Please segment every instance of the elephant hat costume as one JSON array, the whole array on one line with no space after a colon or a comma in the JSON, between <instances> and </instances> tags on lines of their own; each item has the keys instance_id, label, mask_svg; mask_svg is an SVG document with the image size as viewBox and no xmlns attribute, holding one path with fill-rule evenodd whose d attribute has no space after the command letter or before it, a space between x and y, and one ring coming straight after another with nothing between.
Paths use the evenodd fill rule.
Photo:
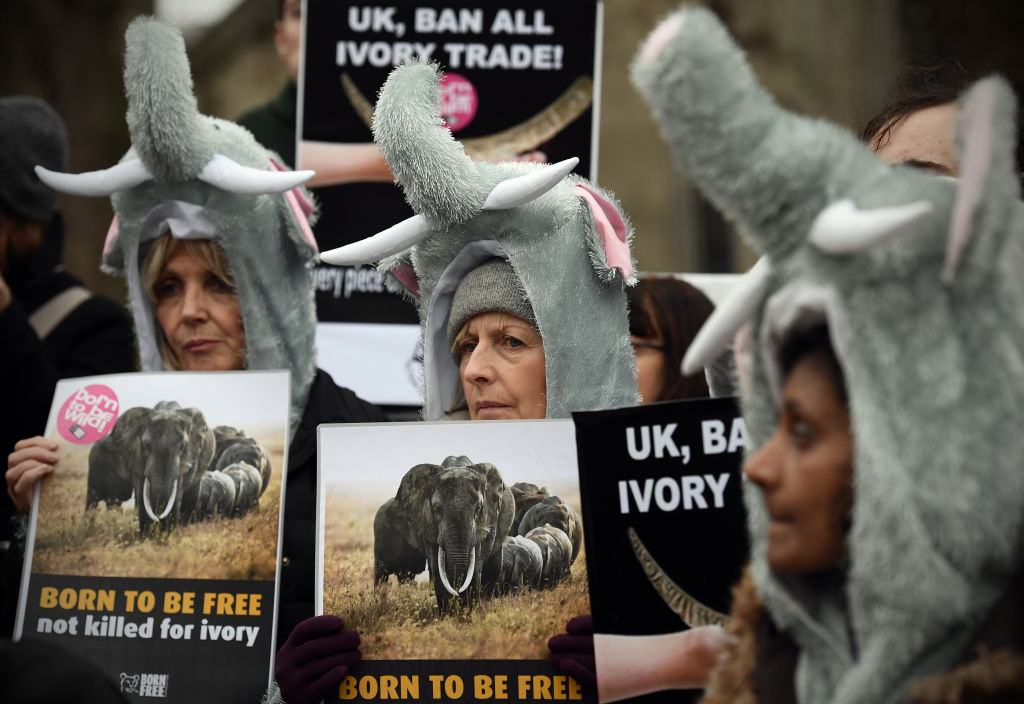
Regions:
<instances>
[{"instance_id":1,"label":"elephant hat costume","mask_svg":"<svg viewBox=\"0 0 1024 704\"><path fill-rule=\"evenodd\" d=\"M322 254L322 260L336 265L380 261L379 267L399 281L418 307L424 353L424 418L438 421L449 409L460 375L449 351L447 327L454 292L468 272L495 256L507 259L533 312L546 356L547 418L568 417L572 411L632 405L638 401L635 362L630 344L623 286L636 282L630 249L631 229L613 197L584 179L568 175L578 160L572 159L553 165L473 162L440 119L437 67L419 60L396 68L382 87L374 116L373 135L416 215L368 239Z\"/></svg>"},{"instance_id":2,"label":"elephant hat costume","mask_svg":"<svg viewBox=\"0 0 1024 704\"><path fill-rule=\"evenodd\" d=\"M634 65L634 80L650 102L672 151L698 185L765 255L716 311L691 347L683 368L698 368L739 330L737 349L749 345L749 357L738 356L744 410L753 452L770 438L778 423L781 376L777 351L788 334L825 321L845 376L854 447L853 497L844 585L812 587L803 576L773 574L765 560L769 518L756 486L745 487L752 552L750 574L771 620L800 647L794 682L798 702L884 702L903 699L910 681L948 670L1012 581L1024 559L1024 433L1024 327L1020 318L1024 305L1024 213L1014 161L1014 97L1003 80L991 77L972 86L962 103L959 131L960 180L935 176L906 167L885 165L852 135L828 123L797 116L780 109L756 81L741 53L712 13L692 6L671 16L651 36ZM738 678L712 682L711 700L735 701Z\"/></svg>"},{"instance_id":3,"label":"elephant hat costume","mask_svg":"<svg viewBox=\"0 0 1024 704\"><path fill-rule=\"evenodd\" d=\"M124 78L128 105L127 119L132 145L119 164L106 170L75 175L56 173L37 166L39 177L54 189L80 195L111 195L115 216L103 250L103 270L126 276L143 371L164 370L152 309L139 277L139 247L168 231L176 238L212 239L222 247L235 281L244 330L248 368L291 370L291 430L293 435L316 371L314 301L305 266L316 258L317 250L310 228L313 206L309 193L299 185L312 176L312 171L285 172L277 155L260 146L248 131L230 122L198 113L184 42L178 30L150 17L136 18L127 29Z\"/></svg>"}]
</instances>

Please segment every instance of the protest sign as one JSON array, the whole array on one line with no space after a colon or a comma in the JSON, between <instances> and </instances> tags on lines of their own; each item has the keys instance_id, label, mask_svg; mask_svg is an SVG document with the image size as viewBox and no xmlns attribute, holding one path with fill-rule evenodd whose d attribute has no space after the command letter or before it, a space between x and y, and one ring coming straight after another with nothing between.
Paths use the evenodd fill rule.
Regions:
<instances>
[{"instance_id":1,"label":"protest sign","mask_svg":"<svg viewBox=\"0 0 1024 704\"><path fill-rule=\"evenodd\" d=\"M575 172L596 179L597 111L599 92L600 4L594 0L574 0L552 4L538 0L499 6L462 0L441 3L401 0L384 4L307 0L304 13L303 57L299 90L298 167L317 170L315 193L321 204L321 217L314 230L320 249L328 250L368 237L401 221L412 214L373 145L370 127L375 97L394 65L418 56L437 62L442 70L441 113L448 126L475 160L505 161L524 154L554 162L575 156L581 160ZM338 381L372 402L419 405L419 359L415 309L399 295L397 287L370 266L342 267L320 264L310 271L319 309L318 344L322 366Z\"/></svg>"},{"instance_id":2,"label":"protest sign","mask_svg":"<svg viewBox=\"0 0 1024 704\"><path fill-rule=\"evenodd\" d=\"M275 639L276 586L282 488L288 439L289 373L284 371L121 374L62 380L57 385L45 436L58 443L58 463L38 487L30 519L14 639L46 640L91 662L128 696L175 701L257 702L269 684Z\"/></svg>"},{"instance_id":3,"label":"protest sign","mask_svg":"<svg viewBox=\"0 0 1024 704\"><path fill-rule=\"evenodd\" d=\"M573 431L571 420L365 424L320 426L318 442L321 508L319 531L320 612L339 615L360 634L363 659L328 701L400 699L416 702L499 699L508 701L587 700L578 683L547 664L547 638L563 630L568 619L589 611L582 544Z\"/></svg>"},{"instance_id":4,"label":"protest sign","mask_svg":"<svg viewBox=\"0 0 1024 704\"><path fill-rule=\"evenodd\" d=\"M730 607L730 589L738 579L747 554L745 520L740 471L746 439L745 427L734 398L718 398L665 402L615 410L574 413L584 523L589 527L585 539L595 633L639 636L670 633L694 627L724 623ZM697 700L699 691L646 694L642 701ZM596 664L599 686L603 688L601 650Z\"/></svg>"}]
</instances>

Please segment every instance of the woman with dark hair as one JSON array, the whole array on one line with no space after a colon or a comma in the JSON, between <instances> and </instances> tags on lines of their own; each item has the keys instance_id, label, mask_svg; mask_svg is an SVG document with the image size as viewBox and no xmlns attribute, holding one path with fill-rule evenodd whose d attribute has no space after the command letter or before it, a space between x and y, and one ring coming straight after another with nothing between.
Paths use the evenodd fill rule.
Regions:
<instances>
[{"instance_id":1,"label":"woman with dark hair","mask_svg":"<svg viewBox=\"0 0 1024 704\"><path fill-rule=\"evenodd\" d=\"M714 305L700 290L685 281L670 277L648 277L640 280L636 286L628 289L630 335L637 362L638 388L644 403L666 400L709 396L708 385L703 373L684 375L680 368L683 357L697 332L714 309Z\"/></svg>"}]
</instances>

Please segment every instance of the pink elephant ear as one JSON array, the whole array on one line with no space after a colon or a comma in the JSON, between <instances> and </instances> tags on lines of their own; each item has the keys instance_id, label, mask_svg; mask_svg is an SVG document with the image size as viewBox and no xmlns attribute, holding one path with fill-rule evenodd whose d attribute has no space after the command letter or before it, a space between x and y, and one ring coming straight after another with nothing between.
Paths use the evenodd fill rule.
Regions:
<instances>
[{"instance_id":1,"label":"pink elephant ear","mask_svg":"<svg viewBox=\"0 0 1024 704\"><path fill-rule=\"evenodd\" d=\"M412 265L407 263L403 263L390 270L390 273L414 296L419 298L419 289L418 278Z\"/></svg>"},{"instance_id":2,"label":"pink elephant ear","mask_svg":"<svg viewBox=\"0 0 1024 704\"><path fill-rule=\"evenodd\" d=\"M298 186L284 193L285 198L297 220L304 239L313 247L314 251L319 251L318 247L308 222L308 218L313 211L313 205ZM271 166L273 171L289 171L275 159L270 158Z\"/></svg>"},{"instance_id":3,"label":"pink elephant ear","mask_svg":"<svg viewBox=\"0 0 1024 704\"><path fill-rule=\"evenodd\" d=\"M617 208L602 194L583 184L576 184L574 188L579 196L587 203L594 218L601 245L604 251L605 261L610 268L618 269L625 279L633 274L632 260L627 241L627 227Z\"/></svg>"},{"instance_id":4,"label":"pink elephant ear","mask_svg":"<svg viewBox=\"0 0 1024 704\"><path fill-rule=\"evenodd\" d=\"M117 216L115 215L112 220L106 236L102 252L102 259L105 260L111 249L119 233L119 222Z\"/></svg>"}]
</instances>

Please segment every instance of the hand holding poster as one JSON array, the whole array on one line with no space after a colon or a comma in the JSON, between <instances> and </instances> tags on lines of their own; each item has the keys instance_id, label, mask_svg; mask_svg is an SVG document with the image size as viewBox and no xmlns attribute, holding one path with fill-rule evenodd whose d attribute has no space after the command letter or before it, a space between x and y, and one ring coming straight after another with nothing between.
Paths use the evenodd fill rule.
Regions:
<instances>
[{"instance_id":1,"label":"hand holding poster","mask_svg":"<svg viewBox=\"0 0 1024 704\"><path fill-rule=\"evenodd\" d=\"M15 637L49 641L94 663L125 694L184 702L206 700L256 702L269 683L274 635L279 522L288 428L289 373L279 372L126 374L59 381L46 433L58 446L52 474L41 482L31 515Z\"/></svg>"},{"instance_id":2,"label":"hand holding poster","mask_svg":"<svg viewBox=\"0 0 1024 704\"><path fill-rule=\"evenodd\" d=\"M718 632L698 632L701 626L723 625L728 617L731 586L738 580L747 552L740 470L747 432L733 398L717 398L669 402L607 411L574 413L584 518L595 636L596 668L601 701L612 701L646 694L644 701L695 700L699 692L656 691L700 686L714 661ZM685 631L697 636L677 637Z\"/></svg>"},{"instance_id":3,"label":"hand holding poster","mask_svg":"<svg viewBox=\"0 0 1024 704\"><path fill-rule=\"evenodd\" d=\"M337 615L360 634L363 659L339 687L335 701L393 699L428 702L450 700L583 701L587 698L577 683L548 664L546 641L572 617L589 611L571 421L567 421L449 422L319 427L321 520L322 612Z\"/></svg>"}]
</instances>

